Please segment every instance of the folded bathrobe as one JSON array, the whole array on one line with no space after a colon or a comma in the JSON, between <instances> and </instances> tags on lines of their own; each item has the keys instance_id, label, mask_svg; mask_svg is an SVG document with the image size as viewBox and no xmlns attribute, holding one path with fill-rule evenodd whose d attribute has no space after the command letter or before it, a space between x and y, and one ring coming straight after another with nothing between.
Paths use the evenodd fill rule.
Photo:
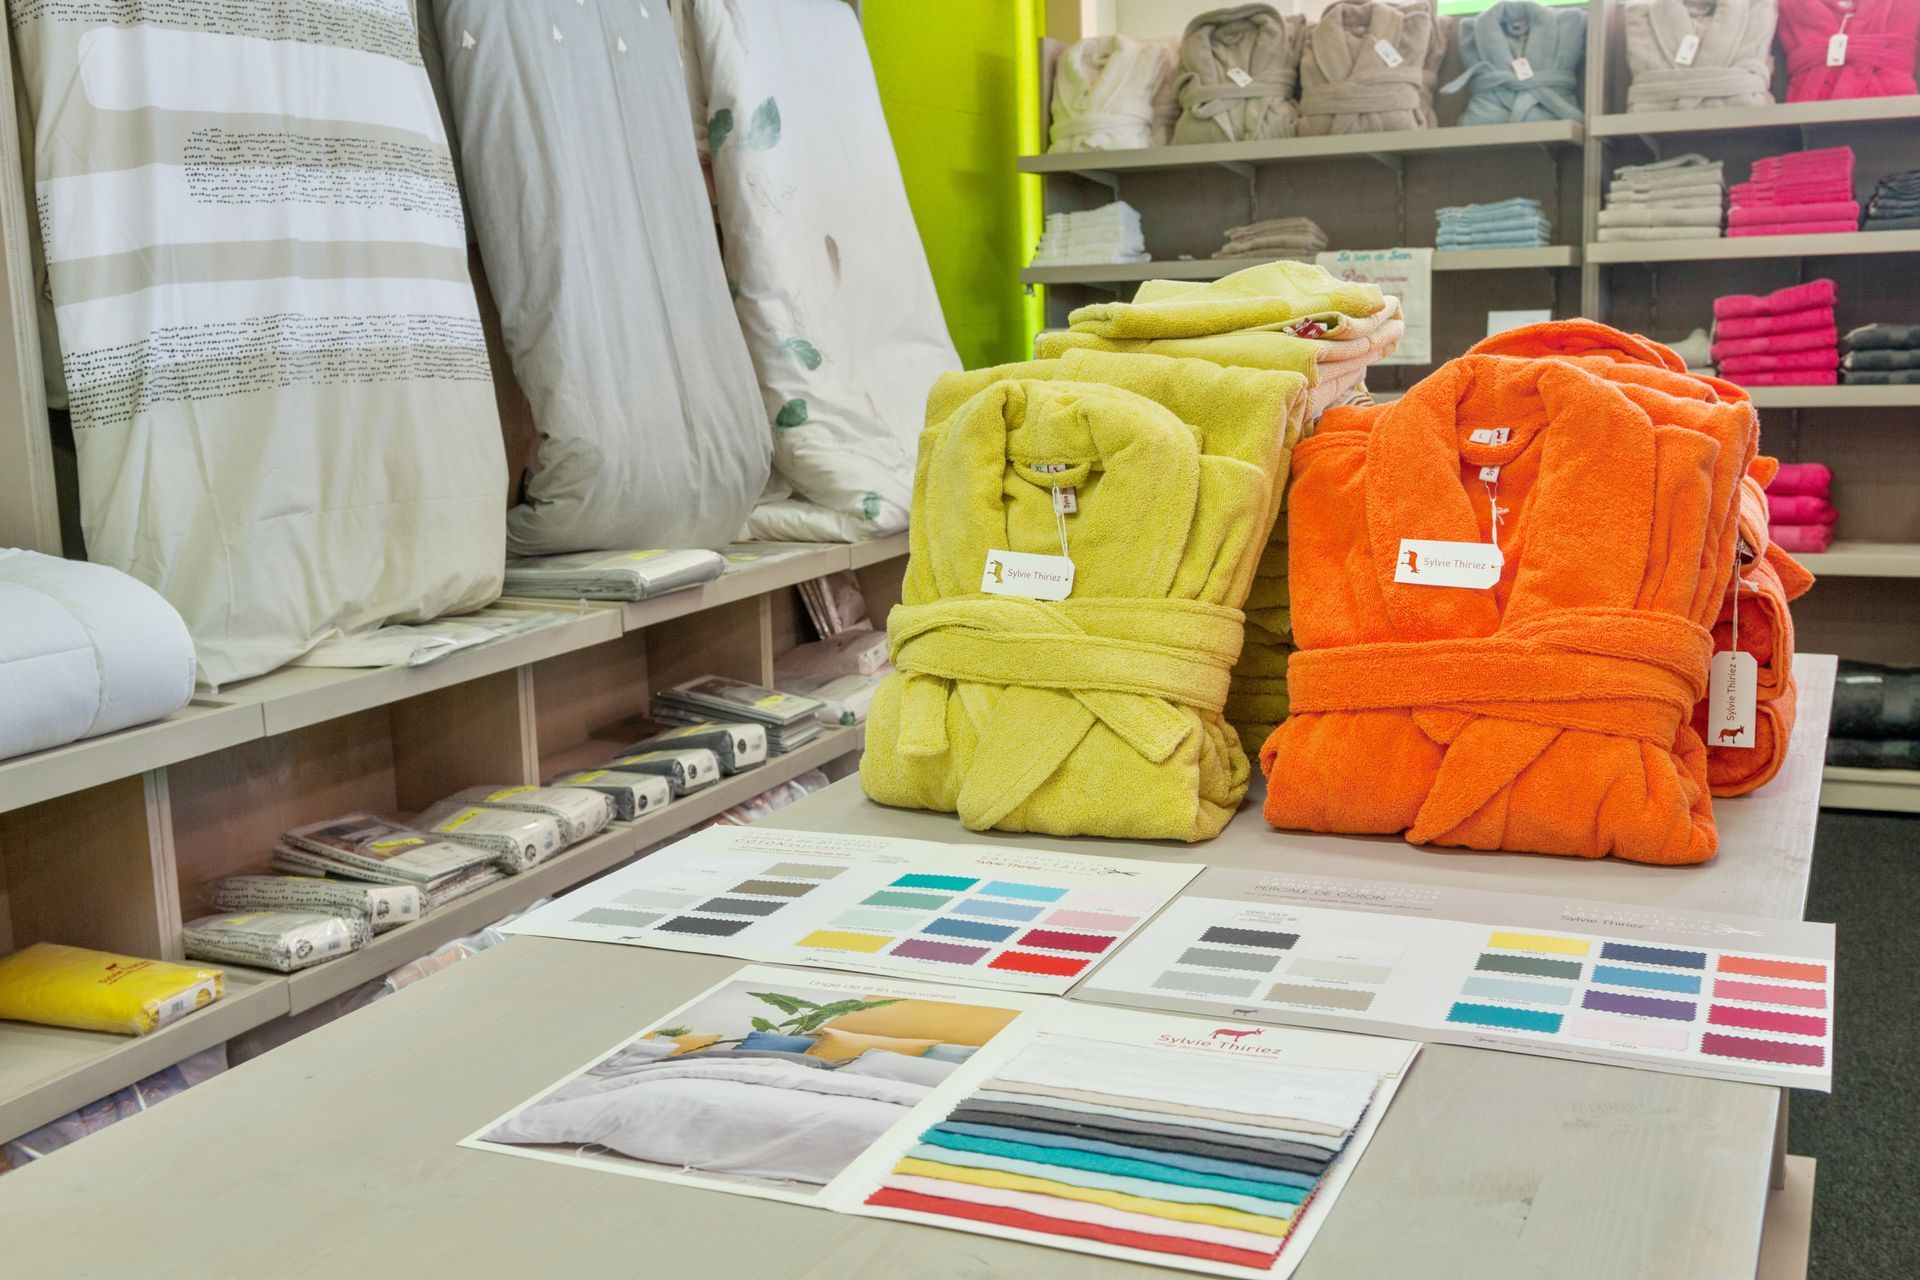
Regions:
<instances>
[{"instance_id":1,"label":"folded bathrobe","mask_svg":"<svg viewBox=\"0 0 1920 1280\"><path fill-rule=\"evenodd\" d=\"M1294 13L1283 17L1268 4L1254 3L1214 10L1197 16L1188 24L1181 41L1177 79L1180 114L1172 138L1176 144L1243 141L1292 137L1295 131L1300 60L1307 29L1306 19Z\"/></svg>"},{"instance_id":2,"label":"folded bathrobe","mask_svg":"<svg viewBox=\"0 0 1920 1280\"><path fill-rule=\"evenodd\" d=\"M1285 441L1298 434L1307 385L1301 375L1225 368L1204 361L1077 351L1064 357L943 377L933 388L918 459L903 600L888 618L893 673L874 696L860 776L868 795L881 803L956 812L967 828L1192 841L1216 835L1238 807L1250 776L1248 758L1220 715L1242 636L1243 604L1280 501ZM1068 598L1042 602L981 591L994 550L1060 555L1063 528L1075 575ZM1058 514L1054 493L1073 489L1076 512Z\"/></svg>"},{"instance_id":3,"label":"folded bathrobe","mask_svg":"<svg viewBox=\"0 0 1920 1280\"><path fill-rule=\"evenodd\" d=\"M1717 847L1701 741L1687 722L1706 688L1710 624L1720 603L1733 550L1733 503L1757 433L1750 405L1697 399L1603 378L1570 362L1473 354L1443 366L1395 403L1375 409L1334 409L1296 452L1288 509L1296 652L1287 672L1292 714L1261 751L1274 826L1358 833L1404 833L1415 843L1678 863L1706 861ZM1499 470L1501 581L1491 590L1431 587L1394 581L1403 537L1484 544L1490 536L1489 497L1478 473L1490 465ZM1478 444L1468 433L1493 423L1512 431L1506 444ZM1575 336L1612 332L1583 323L1570 327Z\"/></svg>"},{"instance_id":4,"label":"folded bathrobe","mask_svg":"<svg viewBox=\"0 0 1920 1280\"><path fill-rule=\"evenodd\" d=\"M1920 50L1920 0L1863 0L1856 4L1841 0L1781 0L1778 33L1789 67L1788 102L1910 95L1920 91L1916 86L1915 69ZM1827 66L1831 38L1844 32L1847 37L1843 66Z\"/></svg>"},{"instance_id":5,"label":"folded bathrobe","mask_svg":"<svg viewBox=\"0 0 1920 1280\"><path fill-rule=\"evenodd\" d=\"M1436 125L1427 65L1441 38L1432 8L1418 4L1398 5L1379 0L1338 0L1325 9L1309 32L1301 59L1298 132L1302 137L1430 128ZM1399 60L1392 65L1380 49L1384 44Z\"/></svg>"},{"instance_id":6,"label":"folded bathrobe","mask_svg":"<svg viewBox=\"0 0 1920 1280\"><path fill-rule=\"evenodd\" d=\"M1061 152L1144 148L1154 144L1155 97L1174 72L1174 55L1165 45L1112 34L1078 41L1063 49L1055 66L1048 151Z\"/></svg>"},{"instance_id":7,"label":"folded bathrobe","mask_svg":"<svg viewBox=\"0 0 1920 1280\"><path fill-rule=\"evenodd\" d=\"M1584 8L1551 8L1526 0L1502 0L1460 23L1459 44L1466 71L1440 91L1448 94L1470 86L1471 96L1456 124L1461 126L1557 120L1584 120L1579 87L1587 34L1587 14Z\"/></svg>"},{"instance_id":8,"label":"folded bathrobe","mask_svg":"<svg viewBox=\"0 0 1920 1280\"><path fill-rule=\"evenodd\" d=\"M1623 8L1627 61L1633 76L1626 96L1628 112L1683 111L1772 104L1772 47L1778 14L1776 0L1643 0Z\"/></svg>"}]
</instances>

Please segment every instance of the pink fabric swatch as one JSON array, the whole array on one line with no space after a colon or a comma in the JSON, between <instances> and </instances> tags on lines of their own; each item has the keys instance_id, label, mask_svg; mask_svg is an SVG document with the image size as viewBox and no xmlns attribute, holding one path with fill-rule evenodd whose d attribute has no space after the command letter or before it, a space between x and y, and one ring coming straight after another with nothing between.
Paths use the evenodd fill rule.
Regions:
<instances>
[{"instance_id":1,"label":"pink fabric swatch","mask_svg":"<svg viewBox=\"0 0 1920 1280\"><path fill-rule=\"evenodd\" d=\"M1855 221L1851 220L1838 221L1788 222L1754 225L1737 225L1730 227L1727 234L1731 237L1742 237L1795 234L1821 234L1854 232L1859 229Z\"/></svg>"},{"instance_id":2,"label":"pink fabric swatch","mask_svg":"<svg viewBox=\"0 0 1920 1280\"><path fill-rule=\"evenodd\" d=\"M1844 201L1783 205L1764 205L1732 208L1729 220L1735 225L1757 224L1790 221L1858 221L1859 205L1857 201Z\"/></svg>"},{"instance_id":3,"label":"pink fabric swatch","mask_svg":"<svg viewBox=\"0 0 1920 1280\"><path fill-rule=\"evenodd\" d=\"M1833 540L1832 526L1823 524L1804 525L1784 524L1769 524L1769 537L1773 544L1788 552L1804 554L1825 552L1831 545Z\"/></svg>"},{"instance_id":4,"label":"pink fabric swatch","mask_svg":"<svg viewBox=\"0 0 1920 1280\"><path fill-rule=\"evenodd\" d=\"M1824 278L1778 290L1766 295L1727 295L1715 300L1714 315L1716 319L1765 316L1779 316L1821 307L1831 309L1837 301L1837 286L1833 280Z\"/></svg>"},{"instance_id":5,"label":"pink fabric swatch","mask_svg":"<svg viewBox=\"0 0 1920 1280\"><path fill-rule=\"evenodd\" d=\"M1831 495L1832 472L1825 464L1805 462L1801 463L1781 463L1773 480L1765 489L1770 499L1774 495L1805 495L1825 498Z\"/></svg>"},{"instance_id":6,"label":"pink fabric swatch","mask_svg":"<svg viewBox=\"0 0 1920 1280\"><path fill-rule=\"evenodd\" d=\"M1803 370L1837 369L1839 361L1838 349L1827 348L1812 350L1782 352L1765 355L1736 357L1718 362L1722 376L1737 379L1742 373Z\"/></svg>"},{"instance_id":7,"label":"pink fabric swatch","mask_svg":"<svg viewBox=\"0 0 1920 1280\"><path fill-rule=\"evenodd\" d=\"M1830 325L1823 328L1758 337L1729 339L1714 342L1711 349L1711 357L1716 362L1731 358L1808 350L1837 349L1838 335L1836 328Z\"/></svg>"},{"instance_id":8,"label":"pink fabric swatch","mask_svg":"<svg viewBox=\"0 0 1920 1280\"><path fill-rule=\"evenodd\" d=\"M1785 524L1807 525L1818 524L1832 525L1838 514L1826 498L1809 495L1790 494L1780 495L1769 493L1767 497L1769 520Z\"/></svg>"},{"instance_id":9,"label":"pink fabric swatch","mask_svg":"<svg viewBox=\"0 0 1920 1280\"><path fill-rule=\"evenodd\" d=\"M1714 327L1715 337L1720 340L1770 338L1789 333L1800 333L1812 330L1835 330L1835 313L1830 305L1797 311L1782 315L1735 314L1734 318L1717 318Z\"/></svg>"}]
</instances>

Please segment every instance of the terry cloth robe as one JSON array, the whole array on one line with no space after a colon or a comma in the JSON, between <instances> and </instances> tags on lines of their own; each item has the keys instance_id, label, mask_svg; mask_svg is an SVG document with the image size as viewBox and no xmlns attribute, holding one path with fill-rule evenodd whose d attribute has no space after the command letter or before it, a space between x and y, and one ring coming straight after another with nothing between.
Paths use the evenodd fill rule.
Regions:
<instances>
[{"instance_id":1,"label":"terry cloth robe","mask_svg":"<svg viewBox=\"0 0 1920 1280\"><path fill-rule=\"evenodd\" d=\"M1172 140L1179 144L1287 138L1295 133L1300 58L1308 24L1302 15L1280 16L1270 5L1259 2L1202 13L1188 24L1181 43L1177 78L1180 113ZM1233 73L1246 77L1242 84Z\"/></svg>"},{"instance_id":2,"label":"terry cloth robe","mask_svg":"<svg viewBox=\"0 0 1920 1280\"><path fill-rule=\"evenodd\" d=\"M1174 71L1174 55L1165 45L1113 34L1074 42L1062 51L1055 66L1049 152L1139 149L1152 145L1156 95Z\"/></svg>"},{"instance_id":3,"label":"terry cloth robe","mask_svg":"<svg viewBox=\"0 0 1920 1280\"><path fill-rule=\"evenodd\" d=\"M1298 133L1303 137L1428 128L1436 124L1425 68L1438 37L1433 10L1421 5L1397 5L1378 0L1340 0L1328 7L1310 30L1302 56ZM1401 57L1399 65L1390 67L1377 46L1383 41Z\"/></svg>"},{"instance_id":4,"label":"terry cloth robe","mask_svg":"<svg viewBox=\"0 0 1920 1280\"><path fill-rule=\"evenodd\" d=\"M1789 64L1789 102L1909 95L1917 93L1915 62L1920 55L1920 0L1861 0L1849 10L1838 0L1781 0L1778 33ZM1844 30L1848 38L1844 66L1826 67L1830 38Z\"/></svg>"},{"instance_id":5,"label":"terry cloth robe","mask_svg":"<svg viewBox=\"0 0 1920 1280\"><path fill-rule=\"evenodd\" d=\"M1623 7L1627 60L1633 74L1627 97L1628 112L1679 111L1772 104L1773 42L1778 14L1776 0L1648 0ZM1682 46L1691 36L1698 38L1690 63L1680 63Z\"/></svg>"},{"instance_id":6,"label":"terry cloth robe","mask_svg":"<svg viewBox=\"0 0 1920 1280\"><path fill-rule=\"evenodd\" d=\"M1276 826L1360 833L1404 832L1416 843L1679 863L1706 861L1716 846L1702 744L1687 722L1706 685L1709 633L1732 552L1733 480L1716 492L1716 462L1725 447L1744 463L1752 454L1753 410L1611 381L1565 361L1470 355L1444 366L1396 403L1373 410L1334 410L1296 454L1289 512L1296 652L1288 671L1292 715L1263 748L1268 817ZM1487 495L1477 471L1496 464L1500 471L1502 581L1490 591L1403 585L1393 581L1401 537L1484 543L1488 537ZM1473 443L1467 432L1495 421L1514 433L1505 445Z\"/></svg>"},{"instance_id":7,"label":"terry cloth robe","mask_svg":"<svg viewBox=\"0 0 1920 1280\"><path fill-rule=\"evenodd\" d=\"M888 618L892 673L874 696L860 774L867 794L880 803L955 812L967 828L1192 841L1216 835L1238 807L1250 775L1248 760L1220 714L1242 633L1241 606L1279 507L1284 442L1297 436L1306 385L1301 375L1225 368L1195 360L1076 351L1063 358L946 376L933 388L918 460L903 601ZM1055 485L1076 490L1078 512L1063 518L1076 576L1068 599L1046 603L979 591L993 550L1059 555L1062 535L1052 496Z\"/></svg>"},{"instance_id":8,"label":"terry cloth robe","mask_svg":"<svg viewBox=\"0 0 1920 1280\"><path fill-rule=\"evenodd\" d=\"M1470 84L1472 95L1457 123L1461 126L1555 120L1583 120L1580 84L1586 41L1586 10L1579 8L1550 8L1525 0L1503 0L1460 24L1459 43L1466 70L1441 91L1450 94ZM1513 62L1524 57L1533 73L1524 81L1517 76Z\"/></svg>"}]
</instances>

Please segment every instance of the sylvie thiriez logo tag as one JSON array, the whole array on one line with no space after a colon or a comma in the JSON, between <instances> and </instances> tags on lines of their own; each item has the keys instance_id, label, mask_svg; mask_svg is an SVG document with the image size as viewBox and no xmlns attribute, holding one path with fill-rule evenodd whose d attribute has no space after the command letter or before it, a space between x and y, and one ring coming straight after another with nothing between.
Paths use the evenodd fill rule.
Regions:
<instances>
[{"instance_id":1,"label":"sylvie thiriez logo tag","mask_svg":"<svg viewBox=\"0 0 1920 1280\"><path fill-rule=\"evenodd\" d=\"M1756 709L1757 664L1754 656L1743 651L1723 651L1713 654L1710 665L1707 729L1707 743L1713 747L1751 749L1754 745L1754 725Z\"/></svg>"},{"instance_id":2,"label":"sylvie thiriez logo tag","mask_svg":"<svg viewBox=\"0 0 1920 1280\"><path fill-rule=\"evenodd\" d=\"M1395 583L1422 586L1488 589L1498 582L1504 561L1500 548L1492 543L1426 540L1402 538L1394 578Z\"/></svg>"},{"instance_id":3,"label":"sylvie thiriez logo tag","mask_svg":"<svg viewBox=\"0 0 1920 1280\"><path fill-rule=\"evenodd\" d=\"M994 549L987 553L980 590L984 593L1047 601L1066 599L1072 591L1075 570L1073 562L1065 556L1019 553Z\"/></svg>"}]
</instances>

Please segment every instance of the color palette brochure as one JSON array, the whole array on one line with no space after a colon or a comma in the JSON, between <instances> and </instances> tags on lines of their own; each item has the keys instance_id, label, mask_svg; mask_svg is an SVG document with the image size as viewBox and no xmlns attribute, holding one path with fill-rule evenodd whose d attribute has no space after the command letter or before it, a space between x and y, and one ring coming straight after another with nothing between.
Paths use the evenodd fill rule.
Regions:
<instances>
[{"instance_id":1,"label":"color palette brochure","mask_svg":"<svg viewBox=\"0 0 1920 1280\"><path fill-rule=\"evenodd\" d=\"M1214 868L1073 992L1075 998L1132 1006L1197 1011L1264 1022L1341 1028L1733 1080L1829 1091L1833 1045L1834 934L1832 925L1488 892Z\"/></svg>"},{"instance_id":2,"label":"color palette brochure","mask_svg":"<svg viewBox=\"0 0 1920 1280\"><path fill-rule=\"evenodd\" d=\"M898 1219L1089 1254L1223 1276L1290 1276L1340 1196L1420 1048L1414 1042L1115 1009L1026 993L991 992L851 974L748 965L481 1128L459 1145L475 1150L862 1215Z\"/></svg>"},{"instance_id":3,"label":"color palette brochure","mask_svg":"<svg viewBox=\"0 0 1920 1280\"><path fill-rule=\"evenodd\" d=\"M745 959L883 973L1006 990L1063 993L1182 889L1201 870L1198 865L1058 853L997 844L968 845L756 827L710 827L529 913L507 926L508 932L728 955Z\"/></svg>"}]
</instances>

